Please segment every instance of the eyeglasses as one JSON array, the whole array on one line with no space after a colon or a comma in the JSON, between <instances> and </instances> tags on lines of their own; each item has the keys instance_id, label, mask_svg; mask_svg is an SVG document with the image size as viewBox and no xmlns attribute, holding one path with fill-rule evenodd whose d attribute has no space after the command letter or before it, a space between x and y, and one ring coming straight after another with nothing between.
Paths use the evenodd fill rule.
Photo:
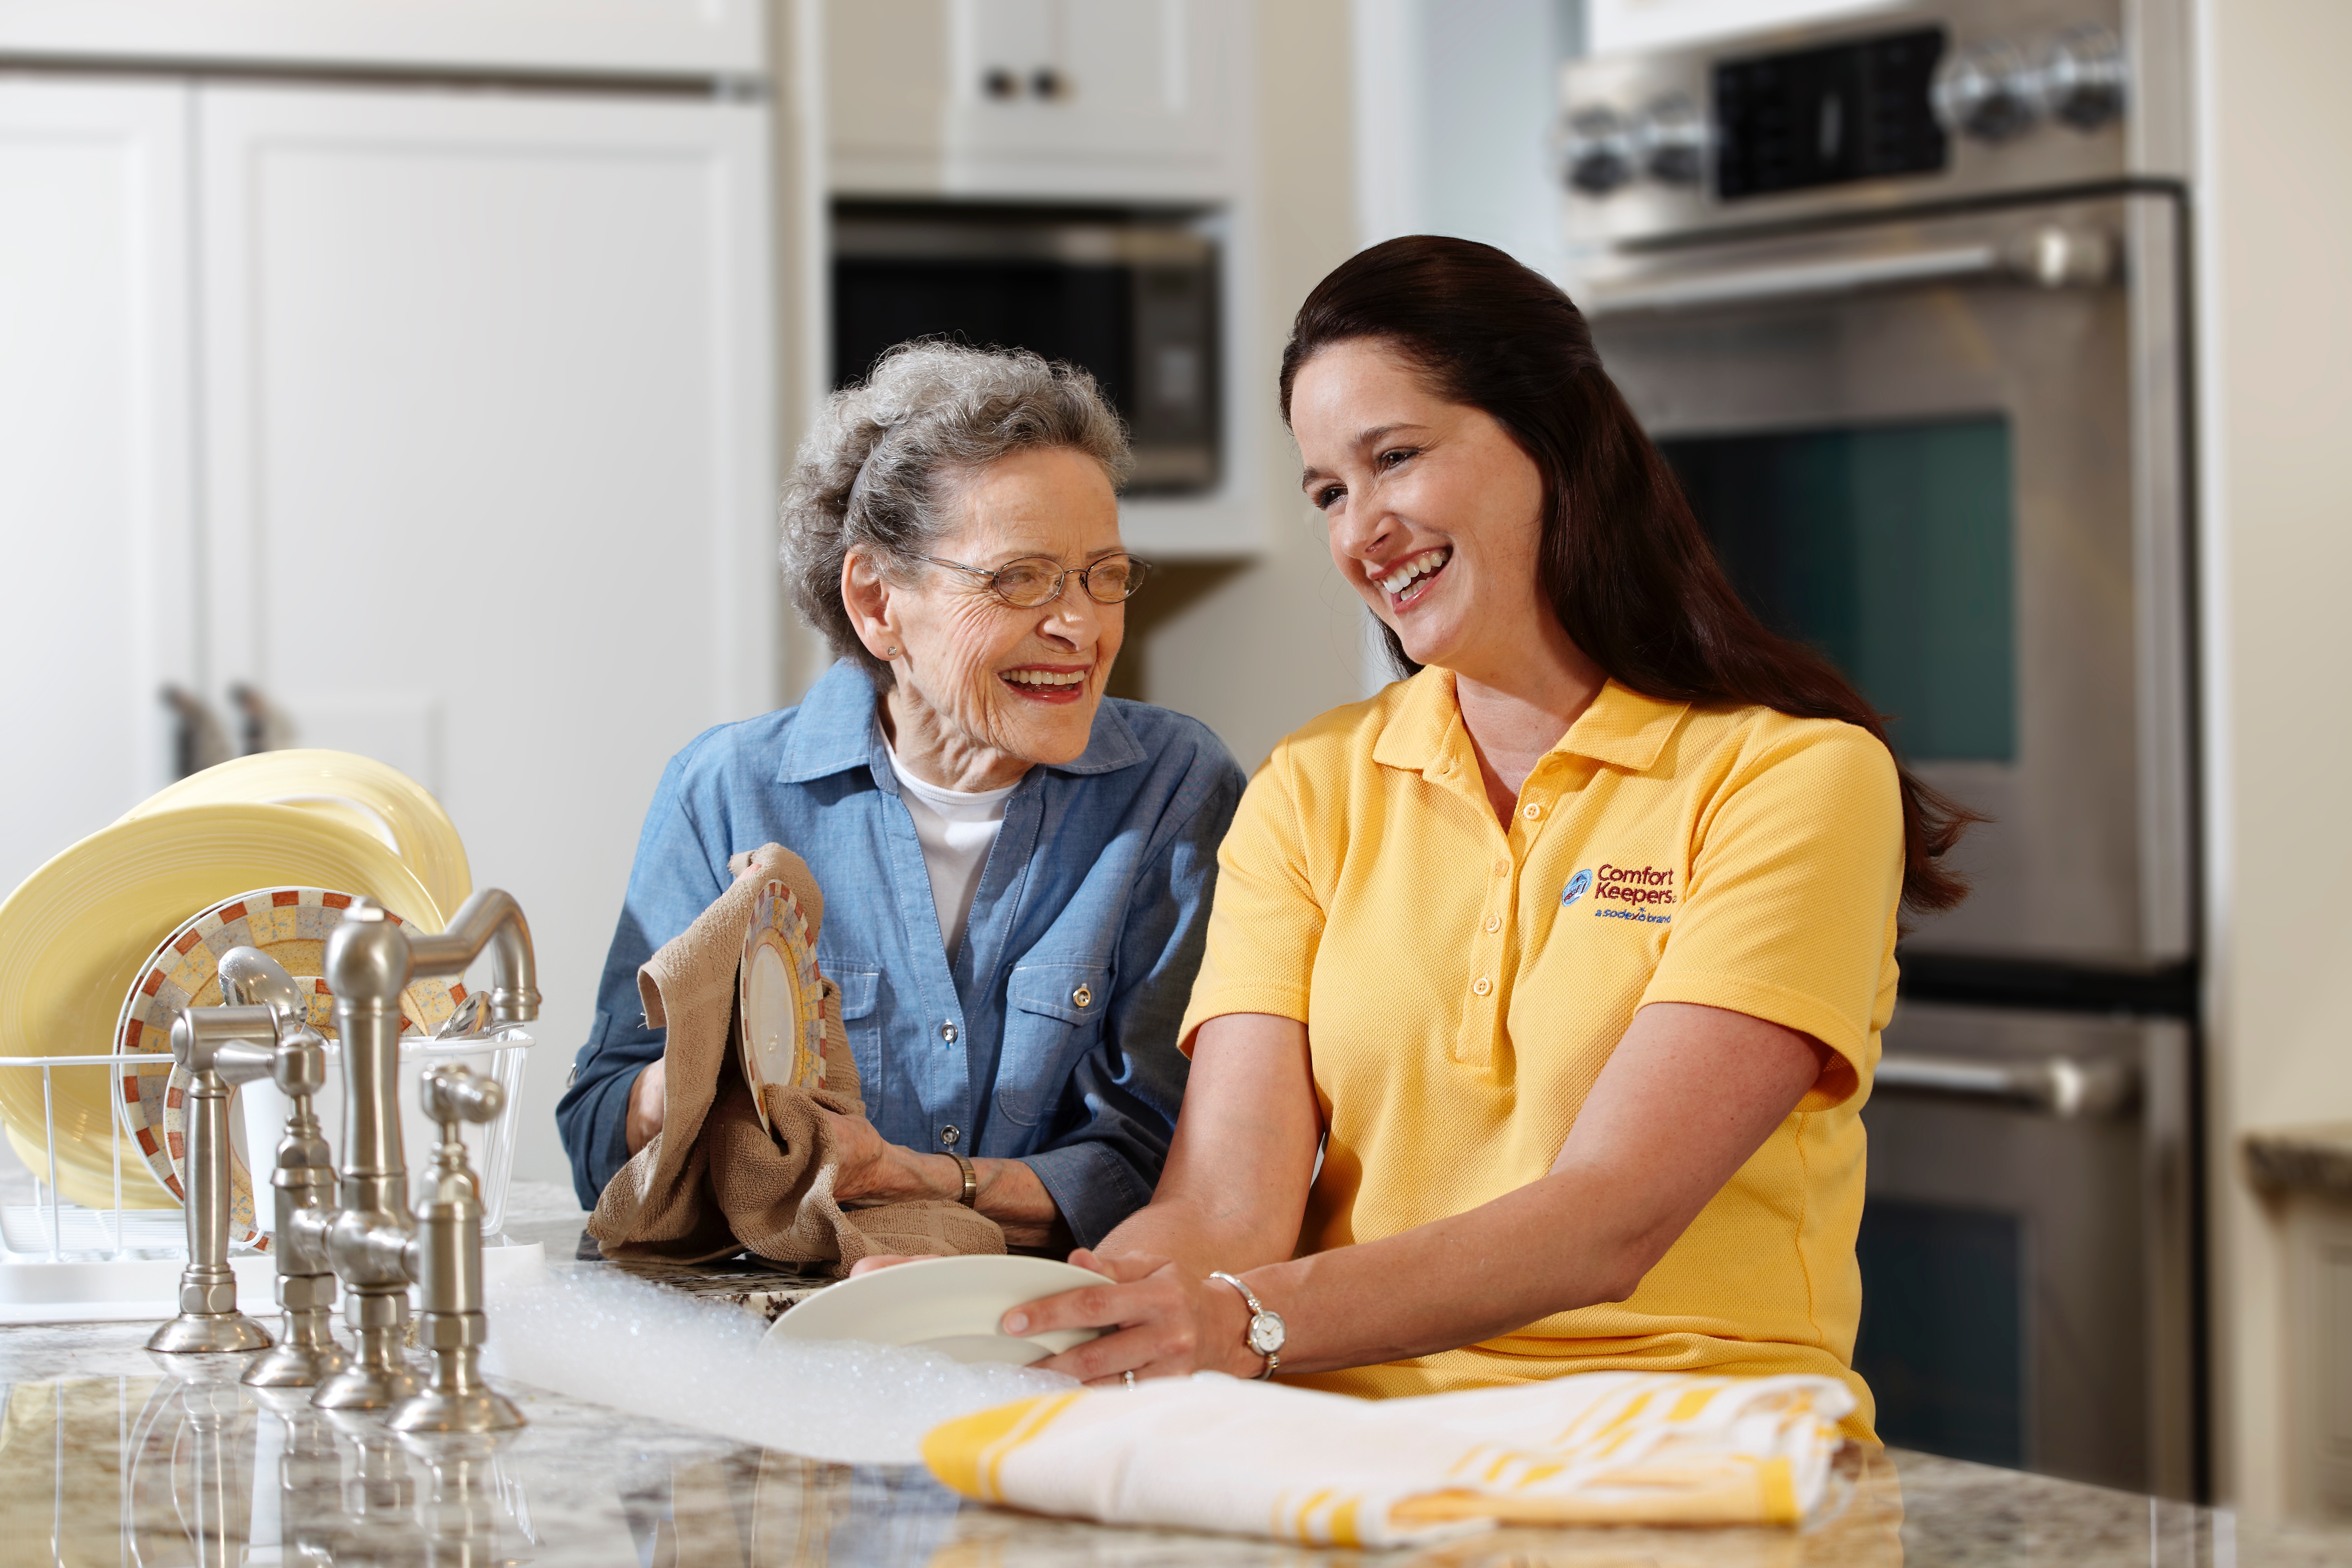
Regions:
<instances>
[{"instance_id":1,"label":"eyeglasses","mask_svg":"<svg viewBox=\"0 0 2352 1568\"><path fill-rule=\"evenodd\" d=\"M1075 576L1091 599L1105 605L1122 603L1137 592L1150 574L1150 563L1130 555L1121 553L1100 560L1085 568L1066 568L1047 557L1021 558L992 571L927 555L917 559L985 579L1002 601L1017 607L1040 607L1061 597L1066 577Z\"/></svg>"}]
</instances>

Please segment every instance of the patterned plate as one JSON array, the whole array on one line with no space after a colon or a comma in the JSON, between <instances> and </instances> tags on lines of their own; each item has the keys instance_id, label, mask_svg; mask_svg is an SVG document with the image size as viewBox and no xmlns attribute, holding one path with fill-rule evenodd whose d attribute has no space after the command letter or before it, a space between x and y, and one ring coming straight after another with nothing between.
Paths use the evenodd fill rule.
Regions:
<instances>
[{"instance_id":1,"label":"patterned plate","mask_svg":"<svg viewBox=\"0 0 2352 1568\"><path fill-rule=\"evenodd\" d=\"M255 947L280 963L306 993L309 1024L327 1038L335 1038L332 995L322 978L325 941L352 900L349 894L309 888L275 888L245 893L205 910L167 937L142 968L123 1003L116 1031L116 1051L161 1057L158 1066L117 1066L118 1109L149 1168L174 1197L185 1201L182 1171L187 1126L185 1100L193 1077L170 1061L171 1025L186 1007L218 1005L223 998L216 971L219 958L238 945ZM425 979L411 984L402 997L404 1031L429 1033L452 1016L466 995L463 986ZM241 1244L267 1247L268 1238L259 1231L252 1179L242 1158L231 1148L231 1237Z\"/></svg>"},{"instance_id":2,"label":"patterned plate","mask_svg":"<svg viewBox=\"0 0 2352 1568\"><path fill-rule=\"evenodd\" d=\"M741 1066L764 1127L768 1121L762 1090L769 1083L816 1089L826 1083L822 994L808 923L797 899L782 880L769 879L755 897L753 921L745 939L738 976L738 1037Z\"/></svg>"}]
</instances>

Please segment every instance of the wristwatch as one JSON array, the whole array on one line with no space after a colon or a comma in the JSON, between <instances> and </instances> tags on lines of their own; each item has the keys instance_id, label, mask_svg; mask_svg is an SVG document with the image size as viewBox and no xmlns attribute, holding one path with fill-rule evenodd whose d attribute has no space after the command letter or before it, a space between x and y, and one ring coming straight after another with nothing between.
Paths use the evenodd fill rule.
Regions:
<instances>
[{"instance_id":1,"label":"wristwatch","mask_svg":"<svg viewBox=\"0 0 2352 1568\"><path fill-rule=\"evenodd\" d=\"M969 1208L976 1208L978 1184L975 1167L970 1159L956 1152L948 1150L948 1155L958 1166L961 1180L961 1192L958 1201Z\"/></svg>"},{"instance_id":2,"label":"wristwatch","mask_svg":"<svg viewBox=\"0 0 2352 1568\"><path fill-rule=\"evenodd\" d=\"M1265 1365L1256 1376L1258 1380L1270 1379L1279 1369L1281 1350L1286 1339L1286 1324L1279 1315L1265 1308L1247 1285L1240 1279L1225 1271L1213 1271L1210 1278L1224 1282L1240 1293L1252 1313L1244 1333L1244 1342L1249 1351L1265 1358Z\"/></svg>"}]
</instances>

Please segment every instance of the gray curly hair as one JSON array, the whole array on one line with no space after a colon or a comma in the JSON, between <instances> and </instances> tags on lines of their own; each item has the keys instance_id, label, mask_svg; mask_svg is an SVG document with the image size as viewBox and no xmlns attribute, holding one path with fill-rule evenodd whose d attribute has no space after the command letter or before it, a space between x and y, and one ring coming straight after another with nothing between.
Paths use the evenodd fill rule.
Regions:
<instances>
[{"instance_id":1,"label":"gray curly hair","mask_svg":"<svg viewBox=\"0 0 2352 1568\"><path fill-rule=\"evenodd\" d=\"M949 509L962 478L1018 450L1065 447L1095 459L1116 489L1131 464L1127 431L1087 372L1025 351L980 350L928 339L901 344L878 361L865 383L832 394L799 449L782 508L782 560L793 601L805 621L821 630L837 656L855 659L877 678L888 669L858 639L842 597L843 561L853 547L868 551L897 581L930 570L917 558L932 552L950 522Z\"/></svg>"}]
</instances>

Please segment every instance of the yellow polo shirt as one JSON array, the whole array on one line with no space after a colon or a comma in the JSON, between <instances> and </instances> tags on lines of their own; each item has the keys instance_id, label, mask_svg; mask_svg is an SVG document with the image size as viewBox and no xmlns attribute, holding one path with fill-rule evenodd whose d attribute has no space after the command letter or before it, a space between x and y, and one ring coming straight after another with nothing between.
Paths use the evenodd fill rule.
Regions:
<instances>
[{"instance_id":1,"label":"yellow polo shirt","mask_svg":"<svg viewBox=\"0 0 2352 1568\"><path fill-rule=\"evenodd\" d=\"M1885 745L1849 723L1650 700L1612 681L1526 780L1507 832L1488 803L1447 670L1431 669L1364 702L1334 710L1283 741L1252 783L1223 845L1207 947L1181 1037L1220 1014L1264 1013L1304 1021L1328 1141L1297 1243L1302 1254L1390 1236L1474 1207L1547 1174L1601 1069L1643 1004L1672 1000L1736 1010L1811 1035L1836 1054L1822 1079L1624 1300L1557 1314L1472 1348L1298 1380L1351 1394L1391 1395L1486 1386L1599 1368L1841 1375L1862 1401L1852 1428L1867 1436L1874 1404L1850 1365L1861 1300L1853 1246L1864 1200L1864 1136L1859 1115L1896 991L1894 944L1905 847L1895 768Z\"/></svg>"}]
</instances>

